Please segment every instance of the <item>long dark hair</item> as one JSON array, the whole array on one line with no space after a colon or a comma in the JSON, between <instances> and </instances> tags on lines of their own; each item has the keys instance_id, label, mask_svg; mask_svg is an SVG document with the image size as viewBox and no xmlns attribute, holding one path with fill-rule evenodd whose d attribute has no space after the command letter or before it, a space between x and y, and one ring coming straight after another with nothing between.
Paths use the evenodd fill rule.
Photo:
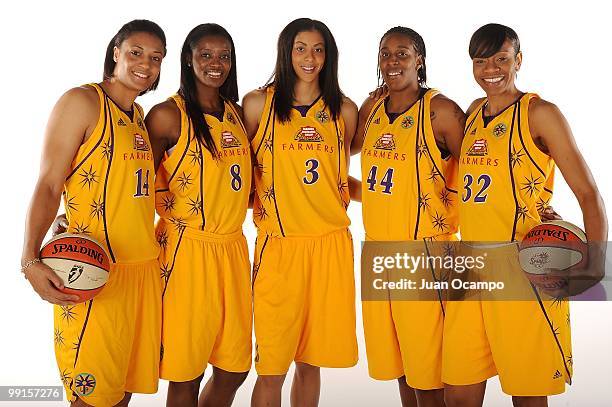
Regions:
<instances>
[{"instance_id":1,"label":"long dark hair","mask_svg":"<svg viewBox=\"0 0 612 407\"><path fill-rule=\"evenodd\" d=\"M114 49L115 47L119 48L124 41L134 33L143 32L151 34L159 38L163 45L163 54L166 55L166 39L165 34L161 27L155 23L151 21L143 19L133 20L123 25L110 41L107 47L104 64L103 79L104 81L113 77L114 71L116 64L114 60ZM141 95L151 90L156 90L160 80L160 74L157 78L150 87L150 88L141 93Z\"/></svg>"},{"instance_id":2,"label":"long dark hair","mask_svg":"<svg viewBox=\"0 0 612 407\"><path fill-rule=\"evenodd\" d=\"M422 64L417 71L417 78L420 88L427 88L426 81L426 49L424 41L420 34L413 30L413 29L401 26L397 26L388 30L381 38L379 44L379 48L385 38L392 34L400 34L406 36L413 42L416 53L422 57ZM382 85L382 74L379 67L377 67L377 74L379 87Z\"/></svg>"},{"instance_id":3,"label":"long dark hair","mask_svg":"<svg viewBox=\"0 0 612 407\"><path fill-rule=\"evenodd\" d=\"M334 121L339 117L341 108L343 94L338 83L338 49L334 38L328 27L320 21L307 18L299 18L288 24L281 32L278 39L276 64L274 73L267 85L274 84L275 88L275 99L274 106L275 114L281 122L289 122L291 109L294 98L294 88L297 77L293 69L292 60L292 51L295 38L298 33L306 31L317 31L324 37L325 55L325 61L318 78L323 100L330 111Z\"/></svg>"},{"instance_id":4,"label":"long dark hair","mask_svg":"<svg viewBox=\"0 0 612 407\"><path fill-rule=\"evenodd\" d=\"M478 58L489 58L499 51L506 40L511 41L515 52L515 57L520 51L520 42L517 34L512 28L499 24L491 23L483 26L474 32L471 38L469 46L469 54L471 59Z\"/></svg>"},{"instance_id":5,"label":"long dark hair","mask_svg":"<svg viewBox=\"0 0 612 407\"><path fill-rule=\"evenodd\" d=\"M205 119L204 113L199 104L197 96L196 80L191 63L193 52L198 43L203 37L210 36L219 36L227 40L231 46L231 67L227 78L219 90L221 97L235 103L238 99L236 56L234 44L232 37L223 27L217 24L208 23L206 24L201 24L192 29L187 36L182 47L180 59L181 63L181 72L179 94L184 100L187 114L192 124L196 139L211 153L213 157L216 157L218 150Z\"/></svg>"}]
</instances>

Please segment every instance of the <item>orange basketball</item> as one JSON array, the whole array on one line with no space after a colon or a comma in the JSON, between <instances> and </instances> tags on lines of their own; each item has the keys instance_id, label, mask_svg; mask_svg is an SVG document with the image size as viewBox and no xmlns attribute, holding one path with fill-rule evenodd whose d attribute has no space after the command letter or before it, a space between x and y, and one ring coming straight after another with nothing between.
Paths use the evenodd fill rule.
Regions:
<instances>
[{"instance_id":1,"label":"orange basketball","mask_svg":"<svg viewBox=\"0 0 612 407\"><path fill-rule=\"evenodd\" d=\"M568 283L567 278L560 276L548 276L549 270L564 270L575 266L579 267L586 266L588 259L588 249L586 235L580 228L568 222L562 221L551 221L536 226L527 233L519 246L519 258L520 264L528 279L535 285L544 289L559 289L565 287Z\"/></svg>"},{"instance_id":2,"label":"orange basketball","mask_svg":"<svg viewBox=\"0 0 612 407\"><path fill-rule=\"evenodd\" d=\"M108 280L108 274L110 270L110 264L109 257L105 249L93 239L87 236L65 233L56 236L47 242L42 248L40 254L41 261L54 270L63 281L64 285L63 293L78 295L81 303L94 297L104 286Z\"/></svg>"}]
</instances>

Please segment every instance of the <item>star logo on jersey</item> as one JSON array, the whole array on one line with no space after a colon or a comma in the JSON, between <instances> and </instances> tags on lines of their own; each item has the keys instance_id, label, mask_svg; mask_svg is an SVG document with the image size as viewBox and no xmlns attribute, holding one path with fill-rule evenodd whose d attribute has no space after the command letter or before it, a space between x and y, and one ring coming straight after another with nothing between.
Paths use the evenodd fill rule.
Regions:
<instances>
[{"instance_id":1,"label":"star logo on jersey","mask_svg":"<svg viewBox=\"0 0 612 407\"><path fill-rule=\"evenodd\" d=\"M75 392L80 396L87 396L93 393L96 385L96 379L92 374L88 373L80 373L74 378Z\"/></svg>"},{"instance_id":2,"label":"star logo on jersey","mask_svg":"<svg viewBox=\"0 0 612 407\"><path fill-rule=\"evenodd\" d=\"M405 116L403 119L401 124L402 128L406 129L411 128L414 124L414 118L411 116Z\"/></svg>"},{"instance_id":3,"label":"star logo on jersey","mask_svg":"<svg viewBox=\"0 0 612 407\"><path fill-rule=\"evenodd\" d=\"M226 118L228 122L235 125L236 123L236 121L232 113L227 111Z\"/></svg>"},{"instance_id":4,"label":"star logo on jersey","mask_svg":"<svg viewBox=\"0 0 612 407\"><path fill-rule=\"evenodd\" d=\"M143 136L135 132L134 137L134 149L141 151L148 151L151 149L150 148Z\"/></svg>"},{"instance_id":5,"label":"star logo on jersey","mask_svg":"<svg viewBox=\"0 0 612 407\"><path fill-rule=\"evenodd\" d=\"M315 114L315 118L321 123L323 124L329 121L329 117L328 113L323 110L320 111L319 111Z\"/></svg>"},{"instance_id":6,"label":"star logo on jersey","mask_svg":"<svg viewBox=\"0 0 612 407\"><path fill-rule=\"evenodd\" d=\"M221 144L223 148L231 148L240 147L241 145L240 141L230 132L229 131L225 131L221 133Z\"/></svg>"},{"instance_id":7,"label":"star logo on jersey","mask_svg":"<svg viewBox=\"0 0 612 407\"><path fill-rule=\"evenodd\" d=\"M488 148L486 139L476 139L472 145L469 149L467 153L468 156L484 156L488 154Z\"/></svg>"},{"instance_id":8,"label":"star logo on jersey","mask_svg":"<svg viewBox=\"0 0 612 407\"><path fill-rule=\"evenodd\" d=\"M117 123L120 126L126 126L126 125L125 121L121 118L120 117Z\"/></svg>"},{"instance_id":9,"label":"star logo on jersey","mask_svg":"<svg viewBox=\"0 0 612 407\"><path fill-rule=\"evenodd\" d=\"M373 147L376 149L383 150L392 150L396 149L396 145L395 142L394 137L392 134L386 133L388 134L383 134L375 143Z\"/></svg>"},{"instance_id":10,"label":"star logo on jersey","mask_svg":"<svg viewBox=\"0 0 612 407\"><path fill-rule=\"evenodd\" d=\"M376 119L373 121L373 124L380 124L380 117Z\"/></svg>"},{"instance_id":11,"label":"star logo on jersey","mask_svg":"<svg viewBox=\"0 0 612 407\"><path fill-rule=\"evenodd\" d=\"M63 330L62 332L59 328L54 330L54 342L56 346L60 347L65 345L65 339L63 335Z\"/></svg>"},{"instance_id":12,"label":"star logo on jersey","mask_svg":"<svg viewBox=\"0 0 612 407\"><path fill-rule=\"evenodd\" d=\"M294 138L295 140L301 142L322 142L323 138L317 131L315 127L309 126L302 126Z\"/></svg>"},{"instance_id":13,"label":"star logo on jersey","mask_svg":"<svg viewBox=\"0 0 612 407\"><path fill-rule=\"evenodd\" d=\"M71 372L66 369L64 369L60 374L60 378L64 386L70 386L70 384L72 381L71 375L70 377Z\"/></svg>"},{"instance_id":14,"label":"star logo on jersey","mask_svg":"<svg viewBox=\"0 0 612 407\"><path fill-rule=\"evenodd\" d=\"M495 137L501 137L506 133L507 129L507 128L506 124L502 123L499 123L493 128L492 133Z\"/></svg>"}]
</instances>

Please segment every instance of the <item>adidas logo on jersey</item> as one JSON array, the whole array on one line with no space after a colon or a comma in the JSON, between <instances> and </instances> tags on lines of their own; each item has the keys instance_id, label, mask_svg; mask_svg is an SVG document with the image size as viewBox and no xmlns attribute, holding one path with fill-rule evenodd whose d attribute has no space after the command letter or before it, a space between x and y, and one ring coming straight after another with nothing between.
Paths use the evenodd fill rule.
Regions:
<instances>
[{"instance_id":1,"label":"adidas logo on jersey","mask_svg":"<svg viewBox=\"0 0 612 407\"><path fill-rule=\"evenodd\" d=\"M475 128L470 132L470 136L471 134L472 136L476 134L476 129Z\"/></svg>"},{"instance_id":2,"label":"adidas logo on jersey","mask_svg":"<svg viewBox=\"0 0 612 407\"><path fill-rule=\"evenodd\" d=\"M126 123L124 122L122 118L120 118L117 123L120 126L126 126Z\"/></svg>"},{"instance_id":3,"label":"adidas logo on jersey","mask_svg":"<svg viewBox=\"0 0 612 407\"><path fill-rule=\"evenodd\" d=\"M323 137L318 133L315 127L309 126L303 126L294 137L295 140L301 142L319 142L323 141Z\"/></svg>"},{"instance_id":4,"label":"adidas logo on jersey","mask_svg":"<svg viewBox=\"0 0 612 407\"><path fill-rule=\"evenodd\" d=\"M488 151L487 142L485 139L477 139L479 140L475 140L473 144L469 149L467 153L468 156L483 156L487 155Z\"/></svg>"},{"instance_id":5,"label":"adidas logo on jersey","mask_svg":"<svg viewBox=\"0 0 612 407\"><path fill-rule=\"evenodd\" d=\"M558 371L560 370L556 370L553 376L553 379L558 379L562 377L563 375Z\"/></svg>"},{"instance_id":6,"label":"adidas logo on jersey","mask_svg":"<svg viewBox=\"0 0 612 407\"><path fill-rule=\"evenodd\" d=\"M394 140L394 136L391 134L383 134L375 143L373 147L376 149L383 150L393 150L397 147Z\"/></svg>"},{"instance_id":7,"label":"adidas logo on jersey","mask_svg":"<svg viewBox=\"0 0 612 407\"><path fill-rule=\"evenodd\" d=\"M140 129L144 131L145 130L144 125L141 119L139 117L137 120L137 124Z\"/></svg>"},{"instance_id":8,"label":"adidas logo on jersey","mask_svg":"<svg viewBox=\"0 0 612 407\"><path fill-rule=\"evenodd\" d=\"M240 141L230 132L228 131L223 131L221 135L221 144L223 148L231 148L240 147L241 145Z\"/></svg>"},{"instance_id":9,"label":"adidas logo on jersey","mask_svg":"<svg viewBox=\"0 0 612 407\"><path fill-rule=\"evenodd\" d=\"M149 146L141 135L136 133L135 135L134 133L134 149L141 151L149 151L150 147Z\"/></svg>"},{"instance_id":10,"label":"adidas logo on jersey","mask_svg":"<svg viewBox=\"0 0 612 407\"><path fill-rule=\"evenodd\" d=\"M380 124L380 117L376 119L373 121L373 124Z\"/></svg>"}]
</instances>

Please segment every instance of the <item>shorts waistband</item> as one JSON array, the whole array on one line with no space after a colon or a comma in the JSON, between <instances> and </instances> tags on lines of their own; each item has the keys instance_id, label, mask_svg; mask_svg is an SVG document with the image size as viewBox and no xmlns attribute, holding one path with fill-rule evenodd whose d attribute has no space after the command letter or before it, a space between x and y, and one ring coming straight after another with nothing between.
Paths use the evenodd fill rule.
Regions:
<instances>
[{"instance_id":1,"label":"shorts waistband","mask_svg":"<svg viewBox=\"0 0 612 407\"><path fill-rule=\"evenodd\" d=\"M324 234L318 235L291 236L274 235L264 230L258 230L257 234L258 238L264 238L267 236L271 238L287 240L302 241L317 239L325 238L331 236L335 234L343 233L347 233L350 235L350 228L339 228L341 229L336 229Z\"/></svg>"},{"instance_id":2,"label":"shorts waistband","mask_svg":"<svg viewBox=\"0 0 612 407\"><path fill-rule=\"evenodd\" d=\"M182 232L183 236L202 241L215 242L219 243L224 242L234 241L245 237L240 229L235 232L228 234L218 234L205 231L190 227L185 227ZM173 224L168 221L164 219L161 219L160 222L165 222L167 229L173 233L179 234L180 232L176 230Z\"/></svg>"},{"instance_id":3,"label":"shorts waistband","mask_svg":"<svg viewBox=\"0 0 612 407\"><path fill-rule=\"evenodd\" d=\"M519 242L493 242L489 243L483 242L476 243L478 242L469 242L471 243L461 241L461 243L466 246L471 248L482 249L508 248L509 247L516 246L518 247Z\"/></svg>"},{"instance_id":4,"label":"shorts waistband","mask_svg":"<svg viewBox=\"0 0 612 407\"><path fill-rule=\"evenodd\" d=\"M133 267L148 266L153 265L156 267L160 266L159 265L158 260L159 259L155 258L153 259L136 261L134 262L128 262L126 261L113 263L112 262L111 267L118 268L126 268Z\"/></svg>"},{"instance_id":5,"label":"shorts waistband","mask_svg":"<svg viewBox=\"0 0 612 407\"><path fill-rule=\"evenodd\" d=\"M365 241L378 241L382 242L386 241L397 242L441 242L457 242L459 241L456 231L448 233L437 235L431 237L415 239L397 240L380 239L378 240L373 238L366 233L364 237Z\"/></svg>"}]
</instances>

